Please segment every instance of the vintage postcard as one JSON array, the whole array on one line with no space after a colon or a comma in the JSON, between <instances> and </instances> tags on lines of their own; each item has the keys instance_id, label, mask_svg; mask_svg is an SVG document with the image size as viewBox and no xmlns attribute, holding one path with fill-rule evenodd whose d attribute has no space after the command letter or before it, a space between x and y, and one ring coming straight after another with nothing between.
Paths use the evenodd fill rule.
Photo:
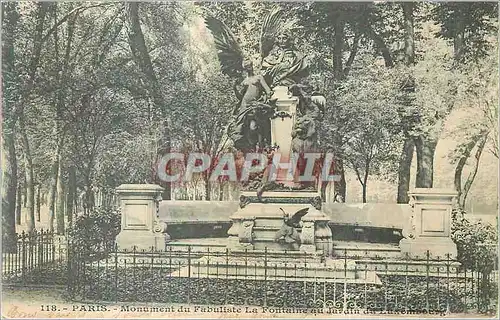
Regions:
<instances>
[{"instance_id":1,"label":"vintage postcard","mask_svg":"<svg viewBox=\"0 0 500 320\"><path fill-rule=\"evenodd\" d=\"M2 318L300 318L498 318L498 2L367 2L179 1L161 2L5 1L1 3L2 31Z\"/></svg>"}]
</instances>

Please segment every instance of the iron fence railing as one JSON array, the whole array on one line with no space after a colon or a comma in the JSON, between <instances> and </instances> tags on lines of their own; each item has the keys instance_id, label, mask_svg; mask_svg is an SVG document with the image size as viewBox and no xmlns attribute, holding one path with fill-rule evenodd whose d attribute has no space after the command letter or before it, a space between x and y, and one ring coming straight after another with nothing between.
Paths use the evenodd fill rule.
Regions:
<instances>
[{"instance_id":1,"label":"iron fence railing","mask_svg":"<svg viewBox=\"0 0 500 320\"><path fill-rule=\"evenodd\" d=\"M498 276L496 271L484 273L474 269L466 269L450 257L431 259L429 254L421 259L375 259L368 254L353 256L347 254L325 259L307 253L264 250L229 250L224 247L198 246L170 244L164 251L150 250L112 250L93 258L83 250L72 252L69 265L70 294L77 299L102 301L183 303L201 305L247 305L271 308L293 308L289 310L321 309L325 312L352 312L437 313L479 311L484 312L496 310Z\"/></svg>"},{"instance_id":2,"label":"iron fence railing","mask_svg":"<svg viewBox=\"0 0 500 320\"><path fill-rule=\"evenodd\" d=\"M312 309L318 312L341 313L365 313L378 312L403 314L428 313L497 312L498 268L495 260L493 269L484 270L476 266L466 268L450 257L432 258L429 254L418 259L406 257L390 258L375 257L369 252L358 252L354 255L345 250L330 257L296 251L250 250L229 250L223 245L183 245L170 242L165 250L122 250L106 245L106 240L100 245L84 246L60 238L46 230L29 234L23 233L18 236L17 249L13 252L3 254L2 272L3 282L25 285L36 284L64 285L72 299L80 301L139 302L154 302L225 306L230 305L257 306L282 312L301 312Z\"/></svg>"},{"instance_id":3,"label":"iron fence railing","mask_svg":"<svg viewBox=\"0 0 500 320\"><path fill-rule=\"evenodd\" d=\"M23 231L22 233L17 235L17 243L15 250L11 250L2 254L2 275L24 273L38 267L45 265L54 261L56 252L53 240L53 234L46 231L27 233Z\"/></svg>"},{"instance_id":4,"label":"iron fence railing","mask_svg":"<svg viewBox=\"0 0 500 320\"><path fill-rule=\"evenodd\" d=\"M17 242L15 248L10 248L2 253L2 277L3 283L24 283L55 284L66 285L65 279L60 277L61 270L66 269L67 259L67 244L64 237L61 237L48 230L35 230L32 232L23 232L17 235Z\"/></svg>"}]
</instances>

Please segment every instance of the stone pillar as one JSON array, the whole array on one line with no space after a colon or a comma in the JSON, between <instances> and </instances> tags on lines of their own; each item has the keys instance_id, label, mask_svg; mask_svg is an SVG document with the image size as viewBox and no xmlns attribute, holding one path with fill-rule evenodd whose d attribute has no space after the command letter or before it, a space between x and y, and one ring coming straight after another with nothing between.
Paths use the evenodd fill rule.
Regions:
<instances>
[{"instance_id":1,"label":"stone pillar","mask_svg":"<svg viewBox=\"0 0 500 320\"><path fill-rule=\"evenodd\" d=\"M314 206L311 205L306 215L302 217L301 222L302 220L301 240L300 251L312 253L318 250L322 251L325 256L331 255L333 244L332 232L328 224L329 218Z\"/></svg>"},{"instance_id":2,"label":"stone pillar","mask_svg":"<svg viewBox=\"0 0 500 320\"><path fill-rule=\"evenodd\" d=\"M280 163L287 163L291 160L292 148L292 137L291 135L296 115L296 109L299 102L298 97L290 96L288 92L288 87L284 86L277 86L274 90L274 94L272 99L276 99L276 111L275 116L271 121L271 138L273 146L277 146L280 148L275 152L281 154ZM287 179L287 170L279 170L277 173L277 179L275 180L287 185L293 186L293 181Z\"/></svg>"},{"instance_id":3,"label":"stone pillar","mask_svg":"<svg viewBox=\"0 0 500 320\"><path fill-rule=\"evenodd\" d=\"M241 226L242 221L243 217L236 215L231 216L232 224L230 228L227 233L228 233L228 248L231 249L238 249L240 248L239 237Z\"/></svg>"},{"instance_id":4,"label":"stone pillar","mask_svg":"<svg viewBox=\"0 0 500 320\"><path fill-rule=\"evenodd\" d=\"M122 184L116 190L119 197L121 213L121 232L117 235L116 244L120 250L132 250L134 246L139 250L151 250L152 246L156 250L165 250L165 245L169 238L168 234L166 234L166 223L158 220L158 205L161 200L161 196L163 188L157 185L151 184Z\"/></svg>"},{"instance_id":5,"label":"stone pillar","mask_svg":"<svg viewBox=\"0 0 500 320\"><path fill-rule=\"evenodd\" d=\"M457 248L451 237L452 210L454 198L458 195L456 191L448 189L424 188L417 188L409 191L410 201L410 205L412 208L412 214L410 223L410 227L404 230L405 238L400 241L400 245L401 253L406 256L425 258L428 250L432 258L439 257L444 260L449 253L450 258L455 258L457 254Z\"/></svg>"},{"instance_id":6,"label":"stone pillar","mask_svg":"<svg viewBox=\"0 0 500 320\"><path fill-rule=\"evenodd\" d=\"M255 224L255 217L244 217L242 220L240 227L238 236L239 238L239 243L242 248L247 249L253 249L253 243L255 236L253 229L253 228Z\"/></svg>"}]
</instances>

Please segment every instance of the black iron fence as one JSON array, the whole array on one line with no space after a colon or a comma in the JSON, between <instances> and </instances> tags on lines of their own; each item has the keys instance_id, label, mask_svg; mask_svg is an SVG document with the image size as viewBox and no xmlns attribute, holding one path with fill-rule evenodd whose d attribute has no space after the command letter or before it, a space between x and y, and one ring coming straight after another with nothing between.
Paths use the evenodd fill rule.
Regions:
<instances>
[{"instance_id":1,"label":"black iron fence","mask_svg":"<svg viewBox=\"0 0 500 320\"><path fill-rule=\"evenodd\" d=\"M67 270L67 243L64 237L58 236L51 232L46 230L35 231L29 233L23 232L17 235L17 240L16 247L11 250L2 253L2 277L3 283L27 284L31 283L40 284L55 284L66 285L66 275L63 270ZM61 277L63 273L65 277Z\"/></svg>"},{"instance_id":2,"label":"black iron fence","mask_svg":"<svg viewBox=\"0 0 500 320\"><path fill-rule=\"evenodd\" d=\"M368 252L352 255L346 250L336 256L328 258L309 253L295 251L283 252L267 250L229 250L224 246L177 245L171 242L165 250L119 250L115 247L74 245L47 232L19 235L17 252L3 254L3 282L25 285L34 284L57 284L66 286L70 297L80 301L139 302L180 303L202 305L235 305L260 306L286 312L300 312L306 310L335 313L380 312L404 314L415 313L497 312L498 271L496 260L493 269L483 270L479 266L467 268L449 257L432 258L428 255L419 259L399 258L375 258Z\"/></svg>"},{"instance_id":3,"label":"black iron fence","mask_svg":"<svg viewBox=\"0 0 500 320\"><path fill-rule=\"evenodd\" d=\"M476 269L465 269L456 261L449 257L432 259L429 255L420 259L376 259L367 254L350 257L346 251L330 260L309 253L247 250L229 250L222 246L192 246L171 244L164 250L113 250L100 254L98 258L83 250L72 252L69 267L72 275L69 285L70 293L75 299L101 301L182 303L201 305L236 305L259 306L270 308L290 308L294 310L319 309L328 312L365 312L420 313L490 312L496 310L498 275L496 269L486 273Z\"/></svg>"}]
</instances>

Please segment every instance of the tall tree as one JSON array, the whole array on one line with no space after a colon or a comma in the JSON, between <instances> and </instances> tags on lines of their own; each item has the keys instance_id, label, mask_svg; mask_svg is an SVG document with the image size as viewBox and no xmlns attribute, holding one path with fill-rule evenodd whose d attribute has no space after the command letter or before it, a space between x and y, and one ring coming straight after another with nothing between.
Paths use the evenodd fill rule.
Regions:
<instances>
[{"instance_id":1,"label":"tall tree","mask_svg":"<svg viewBox=\"0 0 500 320\"><path fill-rule=\"evenodd\" d=\"M396 125L398 121L398 104L393 93L398 90L398 80L393 69L375 64L373 59L364 54L360 56L360 62L353 64L353 71L345 80L341 88L337 89L338 108L350 109L351 120L353 124L350 130L349 137L344 144L344 156L348 166L353 170L362 188L362 203L367 202L368 179L371 174L380 177L387 176L385 168L393 168L398 157L396 151L400 144L400 133Z\"/></svg>"},{"instance_id":2,"label":"tall tree","mask_svg":"<svg viewBox=\"0 0 500 320\"><path fill-rule=\"evenodd\" d=\"M460 123L452 133L459 141L458 145L450 154L451 163L455 164L454 177L454 186L458 194L458 198L457 205L464 210L468 193L473 183L477 173L481 156L488 142L491 146L490 151L493 155L497 155L496 151L498 147L498 105L497 101L498 93L498 79L496 69L498 67L497 56L493 51L490 55L471 65L465 67L465 77L466 89L462 93L459 98L460 103L459 107L465 108L469 115L466 122ZM463 181L463 172L468 166L469 172L465 181Z\"/></svg>"},{"instance_id":3,"label":"tall tree","mask_svg":"<svg viewBox=\"0 0 500 320\"><path fill-rule=\"evenodd\" d=\"M47 13L50 3L37 3L36 23L32 38L32 43L33 47L31 60L27 71L28 81L22 99L19 104L18 114L19 122L19 134L20 132L23 148L23 154L26 178L27 200L27 212L26 219L28 232L32 232L35 227L35 182L31 147L26 126L26 116L24 111L25 107L29 102L29 96L35 85L36 77L36 73L38 69L42 52L44 26Z\"/></svg>"},{"instance_id":4,"label":"tall tree","mask_svg":"<svg viewBox=\"0 0 500 320\"><path fill-rule=\"evenodd\" d=\"M476 2L474 3L442 3L433 8L434 18L438 21L441 27L437 36L453 42L455 68L464 70L467 74L477 76L483 80L479 84L472 76L469 80L466 76L466 82L471 85L467 92L473 99L464 96L464 100L479 106L483 115L479 117L484 122L469 125L461 142L454 151L453 162L456 162L454 177L454 186L458 193L458 207L464 208L468 192L475 178L482 152L489 137L493 140L493 146L498 146L496 135L490 132L498 127L496 120L491 122L491 111L495 109L496 103L491 101L490 92L495 92L498 86L490 79L496 79L497 75L492 76L491 70L498 68L496 57L492 63L491 55L498 50L498 42L491 37L497 31L498 4L493 2ZM473 167L465 182L462 183L462 173L474 149L476 149L473 160ZM498 119L496 114L493 118Z\"/></svg>"},{"instance_id":5,"label":"tall tree","mask_svg":"<svg viewBox=\"0 0 500 320\"><path fill-rule=\"evenodd\" d=\"M142 29L139 14L139 2L130 2L126 4L127 9L128 37L133 59L141 73L141 77L146 85L147 91L150 93L153 104L157 110L161 110L163 122L162 129L163 133L159 143L157 152L160 156L170 151L171 144L169 115L166 102L161 90L159 82L153 66ZM167 200L171 198L171 189L169 183L162 183L165 188L163 198Z\"/></svg>"},{"instance_id":6,"label":"tall tree","mask_svg":"<svg viewBox=\"0 0 500 320\"><path fill-rule=\"evenodd\" d=\"M15 69L16 55L14 42L16 38L16 30L18 26L19 16L17 9L17 3L13 2L2 3L2 73L2 90L3 94L2 121L2 227L2 240L3 250L11 252L15 251L17 239L16 234L16 189L18 184L17 173L18 175L15 140L15 104L19 98L18 75Z\"/></svg>"},{"instance_id":7,"label":"tall tree","mask_svg":"<svg viewBox=\"0 0 500 320\"><path fill-rule=\"evenodd\" d=\"M397 203L408 203L409 199L408 193L410 185L411 171L411 165L414 153L415 143L413 138L410 133L411 119L412 114L409 115L402 110L401 117L403 118L401 122L403 124L402 129L405 138L403 144L399 160L398 177L398 184ZM413 13L414 3L406 2L401 4L403 8L404 22L404 63L407 67L411 67L415 62L415 49L414 26L414 20ZM412 95L415 91L414 77L410 74L402 87L403 93L403 105L413 103Z\"/></svg>"}]
</instances>

